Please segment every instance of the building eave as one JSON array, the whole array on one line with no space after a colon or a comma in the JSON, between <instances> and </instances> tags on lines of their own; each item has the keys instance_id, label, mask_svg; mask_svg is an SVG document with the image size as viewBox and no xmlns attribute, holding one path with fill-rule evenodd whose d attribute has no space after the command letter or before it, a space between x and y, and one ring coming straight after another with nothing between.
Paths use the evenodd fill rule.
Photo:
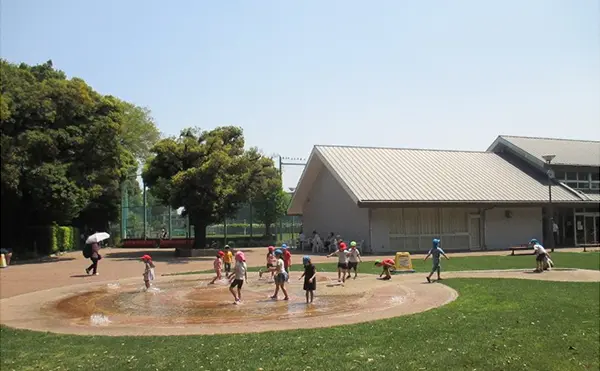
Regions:
<instances>
[{"instance_id":1,"label":"building eave","mask_svg":"<svg viewBox=\"0 0 600 371\"><path fill-rule=\"evenodd\" d=\"M448 201L440 200L424 201L420 200L414 201L384 201L367 200L358 202L358 207L363 208L404 208L408 207L412 208L417 207L463 207L478 208L501 207L542 207L548 205L548 201L488 201L471 201L467 200L461 201ZM597 205L599 202L591 201L572 201L558 200L553 202L553 205L562 206L584 207L591 205Z\"/></svg>"}]
</instances>

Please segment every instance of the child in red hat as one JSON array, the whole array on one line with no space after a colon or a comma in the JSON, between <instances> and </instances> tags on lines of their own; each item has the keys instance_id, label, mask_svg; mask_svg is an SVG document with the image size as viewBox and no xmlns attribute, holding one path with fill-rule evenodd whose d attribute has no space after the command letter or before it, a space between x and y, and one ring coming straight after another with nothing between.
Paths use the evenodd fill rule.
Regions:
<instances>
[{"instance_id":1,"label":"child in red hat","mask_svg":"<svg viewBox=\"0 0 600 371\"><path fill-rule=\"evenodd\" d=\"M394 268L396 262L392 259L386 259L382 261L378 260L375 261L375 266L383 268L382 272L379 277L381 278L385 273L385 276L381 279L386 280L390 280L391 278L390 270Z\"/></svg>"},{"instance_id":2,"label":"child in red hat","mask_svg":"<svg viewBox=\"0 0 600 371\"><path fill-rule=\"evenodd\" d=\"M267 272L270 271L271 273L271 281L275 282L274 281L274 279L275 271L271 270L271 268L275 267L277 262L277 258L276 258L274 253L275 249L273 245L268 247L268 252L266 256L266 266ZM259 271L259 278L262 278L263 272L261 268Z\"/></svg>"},{"instance_id":3,"label":"child in red hat","mask_svg":"<svg viewBox=\"0 0 600 371\"><path fill-rule=\"evenodd\" d=\"M327 255L327 258L332 257L338 255L338 263L337 267L338 271L338 282L342 282L345 283L346 276L348 272L348 253L346 250L346 244L343 242L341 242L337 250L331 254Z\"/></svg>"},{"instance_id":4,"label":"child in red hat","mask_svg":"<svg viewBox=\"0 0 600 371\"><path fill-rule=\"evenodd\" d=\"M155 266L152 261L152 259L150 255L145 255L141 257L141 258L145 265L145 270L143 274L144 280L145 285L146 289L149 289L151 285L150 280L151 282L154 278L154 270Z\"/></svg>"},{"instance_id":5,"label":"child in red hat","mask_svg":"<svg viewBox=\"0 0 600 371\"><path fill-rule=\"evenodd\" d=\"M218 251L218 252L215 259L213 264L216 275L212 281L211 280L210 284L214 284L216 280L220 280L222 279L223 259L224 255L225 257L225 253L222 251Z\"/></svg>"}]
</instances>

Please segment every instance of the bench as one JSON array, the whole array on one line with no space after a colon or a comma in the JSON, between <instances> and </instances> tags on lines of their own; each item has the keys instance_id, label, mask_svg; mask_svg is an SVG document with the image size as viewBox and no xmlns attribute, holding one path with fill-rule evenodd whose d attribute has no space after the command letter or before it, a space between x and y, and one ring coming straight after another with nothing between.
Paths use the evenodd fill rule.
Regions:
<instances>
[{"instance_id":1,"label":"bench","mask_svg":"<svg viewBox=\"0 0 600 371\"><path fill-rule=\"evenodd\" d=\"M530 250L530 248L528 244L520 244L522 245L514 246L510 247L511 252L511 256L514 256L516 250Z\"/></svg>"}]
</instances>

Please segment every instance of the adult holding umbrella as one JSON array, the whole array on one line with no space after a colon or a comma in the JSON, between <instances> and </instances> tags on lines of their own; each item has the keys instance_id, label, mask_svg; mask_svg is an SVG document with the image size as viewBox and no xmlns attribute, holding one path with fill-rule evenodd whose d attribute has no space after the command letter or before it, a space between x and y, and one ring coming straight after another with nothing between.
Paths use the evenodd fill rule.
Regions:
<instances>
[{"instance_id":1,"label":"adult holding umbrella","mask_svg":"<svg viewBox=\"0 0 600 371\"><path fill-rule=\"evenodd\" d=\"M103 232L98 232L89 236L86 241L86 246L84 249L84 257L89 257L93 263L85 270L88 275L91 271L93 275L98 275L97 269L98 265L98 261L102 259L100 252L100 242L106 240L111 236L107 233ZM88 249L87 245L91 245ZM88 252L88 254L85 253Z\"/></svg>"}]
</instances>

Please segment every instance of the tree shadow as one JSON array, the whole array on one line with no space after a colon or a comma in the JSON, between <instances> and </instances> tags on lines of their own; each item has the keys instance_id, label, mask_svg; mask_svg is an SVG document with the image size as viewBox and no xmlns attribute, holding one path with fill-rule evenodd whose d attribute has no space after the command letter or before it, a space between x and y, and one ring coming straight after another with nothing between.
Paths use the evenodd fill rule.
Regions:
<instances>
[{"instance_id":1,"label":"tree shadow","mask_svg":"<svg viewBox=\"0 0 600 371\"><path fill-rule=\"evenodd\" d=\"M153 261L169 264L185 264L193 262L210 261L214 260L214 255L193 257L176 257L173 249L156 250L158 249L146 250L141 249L137 251L115 251L107 252L102 256L106 259L121 261L139 261L143 255L147 254L151 256Z\"/></svg>"},{"instance_id":2,"label":"tree shadow","mask_svg":"<svg viewBox=\"0 0 600 371\"><path fill-rule=\"evenodd\" d=\"M36 264L54 263L56 262L76 260L72 257L66 257L60 256L62 257L46 257L31 259L27 259L21 260L15 257L11 258L10 264L9 266L23 265Z\"/></svg>"}]
</instances>

